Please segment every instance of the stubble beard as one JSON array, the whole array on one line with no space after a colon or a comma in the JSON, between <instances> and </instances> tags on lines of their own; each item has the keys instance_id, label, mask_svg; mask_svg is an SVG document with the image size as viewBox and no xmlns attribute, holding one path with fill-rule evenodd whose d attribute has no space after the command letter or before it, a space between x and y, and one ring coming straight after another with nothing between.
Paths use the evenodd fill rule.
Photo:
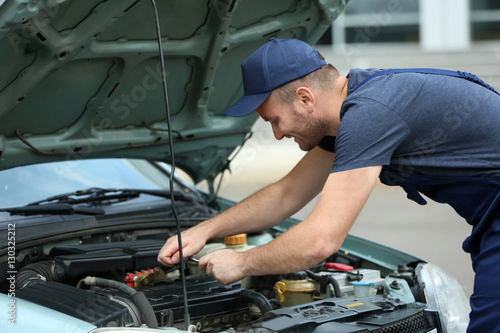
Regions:
<instances>
[{"instance_id":1,"label":"stubble beard","mask_svg":"<svg viewBox=\"0 0 500 333\"><path fill-rule=\"evenodd\" d=\"M299 136L300 143L298 143L301 150L305 151L309 151L316 147L324 137L328 135L328 124L322 119L309 119L295 110L292 110L292 112L296 122L302 124L303 126L300 137Z\"/></svg>"}]
</instances>

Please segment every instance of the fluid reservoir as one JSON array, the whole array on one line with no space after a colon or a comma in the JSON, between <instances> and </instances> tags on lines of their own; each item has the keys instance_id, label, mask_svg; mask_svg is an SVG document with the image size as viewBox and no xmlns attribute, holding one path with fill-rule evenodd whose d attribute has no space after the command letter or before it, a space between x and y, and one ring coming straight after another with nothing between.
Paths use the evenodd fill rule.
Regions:
<instances>
[{"instance_id":1,"label":"fluid reservoir","mask_svg":"<svg viewBox=\"0 0 500 333\"><path fill-rule=\"evenodd\" d=\"M247 242L247 235L244 233L240 234L234 235L233 236L229 236L224 238L224 243L226 247L227 248L236 251L241 252L245 252L256 247L253 245L248 245ZM242 288L247 288L250 286L251 278L247 277L240 281Z\"/></svg>"},{"instance_id":2,"label":"fluid reservoir","mask_svg":"<svg viewBox=\"0 0 500 333\"><path fill-rule=\"evenodd\" d=\"M209 243L204 246L204 247L200 252L193 256L194 258L199 259L204 256L212 252L219 250L225 249L226 247L224 244L220 243ZM199 267L198 263L194 263L190 261L187 262L190 274L198 274L202 272L202 271Z\"/></svg>"},{"instance_id":3,"label":"fluid reservoir","mask_svg":"<svg viewBox=\"0 0 500 333\"><path fill-rule=\"evenodd\" d=\"M291 306L298 305L314 301L314 293L316 290L314 283L308 280L306 272L300 271L301 272L292 273L285 275L282 280L276 283L274 287L275 297L277 299L286 307Z\"/></svg>"}]
</instances>

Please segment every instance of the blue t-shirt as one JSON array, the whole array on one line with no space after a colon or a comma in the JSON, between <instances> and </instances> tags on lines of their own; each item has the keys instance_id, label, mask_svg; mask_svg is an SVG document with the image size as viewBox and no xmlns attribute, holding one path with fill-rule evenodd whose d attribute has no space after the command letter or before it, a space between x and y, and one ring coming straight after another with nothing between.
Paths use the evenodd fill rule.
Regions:
<instances>
[{"instance_id":1,"label":"blue t-shirt","mask_svg":"<svg viewBox=\"0 0 500 333\"><path fill-rule=\"evenodd\" d=\"M328 145L335 143L336 158L331 172L336 172L377 165L382 165L399 172L436 176L487 177L500 177L500 96L478 84L465 79L441 75L414 73L400 73L386 75L374 78L353 92L361 81L380 70L376 69L354 69L349 72L348 93L340 112L340 124L336 140L323 140L320 146L325 149L332 150Z\"/></svg>"}]
</instances>

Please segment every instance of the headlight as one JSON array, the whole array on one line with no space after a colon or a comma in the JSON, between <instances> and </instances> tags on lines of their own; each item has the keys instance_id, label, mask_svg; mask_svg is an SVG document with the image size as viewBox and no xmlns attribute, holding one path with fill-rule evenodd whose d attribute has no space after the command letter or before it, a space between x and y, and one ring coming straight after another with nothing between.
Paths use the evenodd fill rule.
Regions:
<instances>
[{"instance_id":1,"label":"headlight","mask_svg":"<svg viewBox=\"0 0 500 333\"><path fill-rule=\"evenodd\" d=\"M424 293L429 306L440 310L446 328L448 333L462 333L466 331L469 321L470 306L468 300L459 283L455 278L438 266L431 264L423 264L417 272L419 280L424 284Z\"/></svg>"}]
</instances>

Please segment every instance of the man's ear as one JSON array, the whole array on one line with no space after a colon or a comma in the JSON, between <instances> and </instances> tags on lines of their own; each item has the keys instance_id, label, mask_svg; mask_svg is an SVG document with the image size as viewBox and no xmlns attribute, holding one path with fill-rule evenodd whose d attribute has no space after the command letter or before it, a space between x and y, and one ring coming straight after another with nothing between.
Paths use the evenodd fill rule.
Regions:
<instances>
[{"instance_id":1,"label":"man's ear","mask_svg":"<svg viewBox=\"0 0 500 333\"><path fill-rule=\"evenodd\" d=\"M297 88L295 94L296 102L303 108L308 112L311 113L314 109L315 101L315 97L313 92L310 88L302 86Z\"/></svg>"}]
</instances>

